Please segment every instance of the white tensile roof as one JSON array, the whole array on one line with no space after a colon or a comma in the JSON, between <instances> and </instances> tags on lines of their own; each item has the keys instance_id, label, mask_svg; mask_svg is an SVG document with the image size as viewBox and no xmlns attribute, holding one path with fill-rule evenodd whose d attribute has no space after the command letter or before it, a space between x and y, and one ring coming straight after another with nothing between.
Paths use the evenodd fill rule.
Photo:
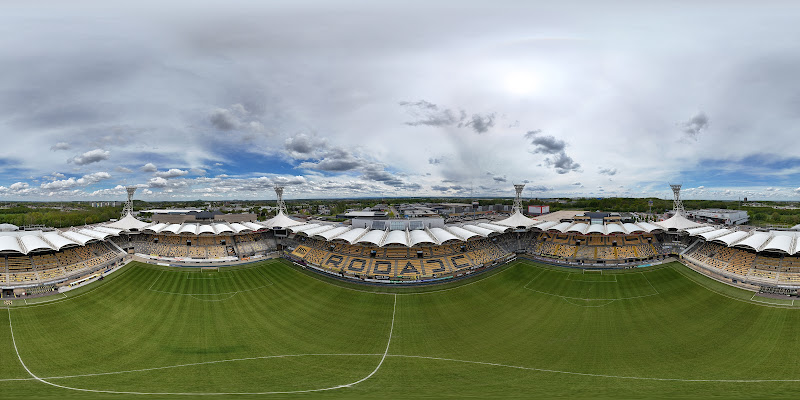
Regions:
<instances>
[{"instance_id":1,"label":"white tensile roof","mask_svg":"<svg viewBox=\"0 0 800 400\"><path fill-rule=\"evenodd\" d=\"M732 231L728 229L718 229L706 232L700 234L698 235L702 237L707 241L708 241L730 234Z\"/></svg>"},{"instance_id":2,"label":"white tensile roof","mask_svg":"<svg viewBox=\"0 0 800 400\"><path fill-rule=\"evenodd\" d=\"M184 233L188 233L196 235L198 234L199 225L197 224L182 224L178 232L180 234Z\"/></svg>"},{"instance_id":3,"label":"white tensile roof","mask_svg":"<svg viewBox=\"0 0 800 400\"><path fill-rule=\"evenodd\" d=\"M436 242L426 231L422 230L413 230L409 232L410 240L410 245L413 246L422 243L436 244Z\"/></svg>"},{"instance_id":4,"label":"white tensile roof","mask_svg":"<svg viewBox=\"0 0 800 400\"><path fill-rule=\"evenodd\" d=\"M384 240L383 245L395 244L399 244L409 246L406 235L406 231L396 230L391 230L387 235Z\"/></svg>"},{"instance_id":5,"label":"white tensile roof","mask_svg":"<svg viewBox=\"0 0 800 400\"><path fill-rule=\"evenodd\" d=\"M314 235L320 237L324 239L329 241L350 230L352 228L345 226L339 226Z\"/></svg>"},{"instance_id":6,"label":"white tensile roof","mask_svg":"<svg viewBox=\"0 0 800 400\"><path fill-rule=\"evenodd\" d=\"M150 224L139 220L134 217L128 212L125 217L115 222L104 225L107 227L120 229L123 231L140 231Z\"/></svg>"},{"instance_id":7,"label":"white tensile roof","mask_svg":"<svg viewBox=\"0 0 800 400\"><path fill-rule=\"evenodd\" d=\"M253 231L257 231L262 229L264 228L263 226L252 222L246 222L248 221L240 223Z\"/></svg>"},{"instance_id":8,"label":"white tensile roof","mask_svg":"<svg viewBox=\"0 0 800 400\"><path fill-rule=\"evenodd\" d=\"M228 225L233 229L235 233L239 233L245 231L250 231L251 229L241 224L237 223L232 223Z\"/></svg>"},{"instance_id":9,"label":"white tensile roof","mask_svg":"<svg viewBox=\"0 0 800 400\"><path fill-rule=\"evenodd\" d=\"M340 235L335 238L337 240L341 240L345 241L350 244L352 244L364 234L369 231L364 228L356 228L348 231Z\"/></svg>"},{"instance_id":10,"label":"white tensile roof","mask_svg":"<svg viewBox=\"0 0 800 400\"><path fill-rule=\"evenodd\" d=\"M668 230L671 229L680 230L684 230L700 226L701 224L696 223L689 220L679 214L675 214L674 216L664 221L661 221L654 223Z\"/></svg>"},{"instance_id":11,"label":"white tensile roof","mask_svg":"<svg viewBox=\"0 0 800 400\"><path fill-rule=\"evenodd\" d=\"M626 231L630 233L637 232L646 232L647 230L640 226L636 224L630 223L625 223L624 222L623 227Z\"/></svg>"},{"instance_id":12,"label":"white tensile roof","mask_svg":"<svg viewBox=\"0 0 800 400\"><path fill-rule=\"evenodd\" d=\"M539 222L524 216L518 211L507 218L499 221L494 222L498 225L505 226L513 228L523 227L527 229L533 226Z\"/></svg>"},{"instance_id":13,"label":"white tensile roof","mask_svg":"<svg viewBox=\"0 0 800 400\"><path fill-rule=\"evenodd\" d=\"M47 243L38 235L33 234L29 234L19 237L20 241L24 247L29 252L40 250L56 250Z\"/></svg>"},{"instance_id":14,"label":"white tensile roof","mask_svg":"<svg viewBox=\"0 0 800 400\"><path fill-rule=\"evenodd\" d=\"M717 229L711 226L702 226L695 228L687 229L686 232L689 236L696 236L702 233L709 232L714 230Z\"/></svg>"},{"instance_id":15,"label":"white tensile roof","mask_svg":"<svg viewBox=\"0 0 800 400\"><path fill-rule=\"evenodd\" d=\"M627 233L625 229L620 225L615 223L611 223L606 225L606 230L607 234L618 233Z\"/></svg>"},{"instance_id":16,"label":"white tensile roof","mask_svg":"<svg viewBox=\"0 0 800 400\"><path fill-rule=\"evenodd\" d=\"M480 223L476 226L480 227L493 231L500 233L511 231L514 227L503 226L495 224L489 223Z\"/></svg>"},{"instance_id":17,"label":"white tensile roof","mask_svg":"<svg viewBox=\"0 0 800 400\"><path fill-rule=\"evenodd\" d=\"M81 245L85 245L89 242L94 240L98 240L97 238L91 237L83 234L76 231L66 231L61 233L65 237Z\"/></svg>"},{"instance_id":18,"label":"white tensile roof","mask_svg":"<svg viewBox=\"0 0 800 400\"><path fill-rule=\"evenodd\" d=\"M792 249L791 248L793 237L792 235L775 234L769 242L761 249L765 251L769 250L776 251L780 251L788 254L792 254Z\"/></svg>"},{"instance_id":19,"label":"white tensile roof","mask_svg":"<svg viewBox=\"0 0 800 400\"><path fill-rule=\"evenodd\" d=\"M713 239L714 242L719 242L725 244L726 246L730 246L740 241L749 236L749 232L743 231L736 231L725 235L719 236Z\"/></svg>"},{"instance_id":20,"label":"white tensile roof","mask_svg":"<svg viewBox=\"0 0 800 400\"><path fill-rule=\"evenodd\" d=\"M321 226L320 224L312 223L313 224L309 224L294 226L289 228L290 231L294 233L307 231L308 230Z\"/></svg>"},{"instance_id":21,"label":"white tensile roof","mask_svg":"<svg viewBox=\"0 0 800 400\"><path fill-rule=\"evenodd\" d=\"M654 225L650 223L646 222L639 222L635 225L637 225L649 233L656 230L663 230L664 228L660 226Z\"/></svg>"},{"instance_id":22,"label":"white tensile roof","mask_svg":"<svg viewBox=\"0 0 800 400\"><path fill-rule=\"evenodd\" d=\"M448 231L459 238L460 240L464 241L468 240L473 237L478 236L482 236L477 233L472 231L467 230L461 227L454 226L450 227L446 227Z\"/></svg>"},{"instance_id":23,"label":"white tensile roof","mask_svg":"<svg viewBox=\"0 0 800 400\"><path fill-rule=\"evenodd\" d=\"M267 228L273 229L280 228L287 228L306 224L307 223L294 220L287 216L283 212L279 212L276 216L264 222L263 225Z\"/></svg>"},{"instance_id":24,"label":"white tensile roof","mask_svg":"<svg viewBox=\"0 0 800 400\"><path fill-rule=\"evenodd\" d=\"M214 226L207 224L200 224L197 230L197 234L210 234L214 235L218 232L214 229Z\"/></svg>"},{"instance_id":25,"label":"white tensile roof","mask_svg":"<svg viewBox=\"0 0 800 400\"><path fill-rule=\"evenodd\" d=\"M464 240L450 232L444 229L436 227L438 228L430 228L430 232L434 237L439 244L441 244L453 240L459 241ZM474 235L474 233L470 232L469 233Z\"/></svg>"},{"instance_id":26,"label":"white tensile roof","mask_svg":"<svg viewBox=\"0 0 800 400\"><path fill-rule=\"evenodd\" d=\"M548 231L554 230L563 233L574 223L571 222L563 222L547 228Z\"/></svg>"},{"instance_id":27,"label":"white tensile roof","mask_svg":"<svg viewBox=\"0 0 800 400\"><path fill-rule=\"evenodd\" d=\"M762 232L757 232L745 239L734 245L734 247L747 247L760 252L760 248L770 239L771 235L770 233Z\"/></svg>"},{"instance_id":28,"label":"white tensile roof","mask_svg":"<svg viewBox=\"0 0 800 400\"><path fill-rule=\"evenodd\" d=\"M26 254L18 240L17 236L9 235L0 236L0 252L8 252L8 251L21 253Z\"/></svg>"},{"instance_id":29,"label":"white tensile roof","mask_svg":"<svg viewBox=\"0 0 800 400\"><path fill-rule=\"evenodd\" d=\"M533 227L544 231L548 230L553 227L559 225L559 222L553 221L546 221L544 222L535 224Z\"/></svg>"},{"instance_id":30,"label":"white tensile roof","mask_svg":"<svg viewBox=\"0 0 800 400\"><path fill-rule=\"evenodd\" d=\"M463 229L466 230L473 232L481 236L486 237L487 237L492 234L497 232L484 228L474 225L467 224L462 226Z\"/></svg>"},{"instance_id":31,"label":"white tensile roof","mask_svg":"<svg viewBox=\"0 0 800 400\"><path fill-rule=\"evenodd\" d=\"M59 250L67 246L76 246L80 244L63 236L55 232L48 232L43 234L44 239L54 246Z\"/></svg>"},{"instance_id":32,"label":"white tensile roof","mask_svg":"<svg viewBox=\"0 0 800 400\"><path fill-rule=\"evenodd\" d=\"M385 231L381 230L371 230L365 234L359 239L355 243L370 243L375 245L379 245L385 234Z\"/></svg>"}]
</instances>

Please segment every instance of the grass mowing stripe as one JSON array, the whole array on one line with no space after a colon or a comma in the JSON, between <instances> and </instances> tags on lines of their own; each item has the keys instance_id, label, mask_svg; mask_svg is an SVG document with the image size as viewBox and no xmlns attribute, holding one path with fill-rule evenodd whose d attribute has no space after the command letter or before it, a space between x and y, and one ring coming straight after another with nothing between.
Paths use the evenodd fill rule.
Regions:
<instances>
[{"instance_id":1,"label":"grass mowing stripe","mask_svg":"<svg viewBox=\"0 0 800 400\"><path fill-rule=\"evenodd\" d=\"M393 302L392 316L388 340L385 350L377 366L366 376L354 382L346 384L323 388L302 390L288 391L248 392L207 392L203 393L191 392L142 392L101 390L71 387L50 382L44 378L39 377L32 372L23 361L16 344L11 315L11 310L7 308L8 312L9 326L13 345L18 359L21 365L33 379L42 383L58 388L83 392L115 394L152 395L204 396L229 395L254 395L283 394L304 393L328 391L351 387L361 383L369 379L376 374L383 364L388 354L391 344L394 327L397 303L397 297L395 294Z\"/></svg>"}]
</instances>

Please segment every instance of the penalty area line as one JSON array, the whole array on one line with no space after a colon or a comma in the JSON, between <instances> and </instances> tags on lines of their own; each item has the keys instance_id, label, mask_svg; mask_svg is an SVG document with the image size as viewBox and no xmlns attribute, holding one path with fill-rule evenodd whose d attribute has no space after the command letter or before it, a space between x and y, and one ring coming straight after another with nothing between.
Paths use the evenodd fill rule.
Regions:
<instances>
[{"instance_id":1,"label":"penalty area line","mask_svg":"<svg viewBox=\"0 0 800 400\"><path fill-rule=\"evenodd\" d=\"M388 355L391 343L396 314L397 300L397 295L394 295L392 317L387 345L379 363L368 375L354 382L329 387L313 389L288 391L245 392L150 392L120 391L96 389L91 389L72 387L51 382L46 379L54 379L39 377L30 370L21 357L16 343L11 314L11 310L7 308L10 332L13 346L19 362L29 375L35 380L47 385L67 390L82 392L97 393L120 394L145 395L167 395L190 396L208 396L231 395L257 395L280 394L307 393L327 391L352 387L369 379L376 374L383 364Z\"/></svg>"}]
</instances>

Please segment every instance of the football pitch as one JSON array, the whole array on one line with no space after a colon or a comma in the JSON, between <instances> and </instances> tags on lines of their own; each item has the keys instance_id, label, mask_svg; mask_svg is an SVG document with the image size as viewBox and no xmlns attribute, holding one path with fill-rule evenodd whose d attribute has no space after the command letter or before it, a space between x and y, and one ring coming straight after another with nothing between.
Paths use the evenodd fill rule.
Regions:
<instances>
[{"instance_id":1,"label":"football pitch","mask_svg":"<svg viewBox=\"0 0 800 400\"><path fill-rule=\"evenodd\" d=\"M132 263L104 280L62 295L15 302L0 311L0 398L251 398L323 397L338 398L413 398L694 397L744 398L795 397L800 389L800 310L784 299L767 299L708 279L677 263L639 269L597 272L551 267L521 260L458 282L414 288L373 287L333 280L302 269L281 259L212 271Z\"/></svg>"}]
</instances>

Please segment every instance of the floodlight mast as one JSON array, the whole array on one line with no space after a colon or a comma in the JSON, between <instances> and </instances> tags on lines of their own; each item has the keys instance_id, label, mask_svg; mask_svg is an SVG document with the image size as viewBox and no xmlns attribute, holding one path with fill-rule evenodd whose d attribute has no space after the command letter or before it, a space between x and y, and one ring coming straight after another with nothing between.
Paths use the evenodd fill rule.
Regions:
<instances>
[{"instance_id":1,"label":"floodlight mast","mask_svg":"<svg viewBox=\"0 0 800 400\"><path fill-rule=\"evenodd\" d=\"M283 199L283 194L284 188L283 186L275 185L274 188L277 198L278 215L279 213L288 214L285 203Z\"/></svg>"},{"instance_id":2,"label":"floodlight mast","mask_svg":"<svg viewBox=\"0 0 800 400\"><path fill-rule=\"evenodd\" d=\"M516 196L513 203L512 212L517 213L521 213L522 211L522 202L521 195L525 186L525 184L514 184L515 192L516 192Z\"/></svg>"},{"instance_id":3,"label":"floodlight mast","mask_svg":"<svg viewBox=\"0 0 800 400\"><path fill-rule=\"evenodd\" d=\"M685 211L684 207L680 198L680 193L682 184L669 184L673 192L674 197L673 206L673 210L675 215L685 216Z\"/></svg>"},{"instance_id":4,"label":"floodlight mast","mask_svg":"<svg viewBox=\"0 0 800 400\"><path fill-rule=\"evenodd\" d=\"M133 196L137 188L135 187L126 187L127 195L127 200L123 207L121 215L122 219L128 215L133 213Z\"/></svg>"}]
</instances>

